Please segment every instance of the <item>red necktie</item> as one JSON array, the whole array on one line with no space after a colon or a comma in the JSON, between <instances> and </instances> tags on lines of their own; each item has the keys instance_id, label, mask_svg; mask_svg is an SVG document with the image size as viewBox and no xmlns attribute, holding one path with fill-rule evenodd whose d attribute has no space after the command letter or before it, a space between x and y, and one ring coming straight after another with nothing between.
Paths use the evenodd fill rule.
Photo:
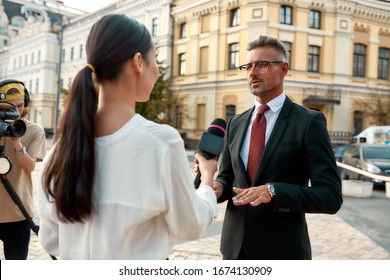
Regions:
<instances>
[{"instance_id":1,"label":"red necktie","mask_svg":"<svg viewBox=\"0 0 390 280\"><path fill-rule=\"evenodd\" d=\"M251 133L249 153L247 170L250 181L252 184L264 149L265 144L266 124L266 119L263 113L270 108L266 105L262 105L257 109L257 113L254 121L253 121Z\"/></svg>"}]
</instances>

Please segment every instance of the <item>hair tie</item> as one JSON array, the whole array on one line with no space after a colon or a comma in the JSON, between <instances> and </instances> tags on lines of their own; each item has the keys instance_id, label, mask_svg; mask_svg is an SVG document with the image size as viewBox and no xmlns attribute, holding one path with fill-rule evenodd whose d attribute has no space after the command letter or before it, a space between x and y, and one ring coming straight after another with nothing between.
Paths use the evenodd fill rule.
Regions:
<instances>
[{"instance_id":1,"label":"hair tie","mask_svg":"<svg viewBox=\"0 0 390 280\"><path fill-rule=\"evenodd\" d=\"M86 67L88 67L94 74L95 70L95 69L93 65L88 63L87 62Z\"/></svg>"}]
</instances>

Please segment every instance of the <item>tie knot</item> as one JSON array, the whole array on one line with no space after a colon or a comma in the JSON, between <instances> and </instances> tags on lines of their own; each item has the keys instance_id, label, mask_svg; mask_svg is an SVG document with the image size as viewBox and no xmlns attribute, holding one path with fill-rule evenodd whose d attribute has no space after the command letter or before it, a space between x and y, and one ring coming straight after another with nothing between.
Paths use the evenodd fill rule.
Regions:
<instances>
[{"instance_id":1,"label":"tie knot","mask_svg":"<svg viewBox=\"0 0 390 280\"><path fill-rule=\"evenodd\" d=\"M257 110L257 115L261 115L265 113L264 112L270 109L268 106L269 105L264 105L262 104Z\"/></svg>"}]
</instances>

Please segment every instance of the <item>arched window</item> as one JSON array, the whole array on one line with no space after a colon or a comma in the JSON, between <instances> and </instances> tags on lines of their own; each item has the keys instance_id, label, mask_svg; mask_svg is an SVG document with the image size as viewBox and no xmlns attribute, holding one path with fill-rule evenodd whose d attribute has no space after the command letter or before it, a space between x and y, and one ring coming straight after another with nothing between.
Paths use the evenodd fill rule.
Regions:
<instances>
[{"instance_id":1,"label":"arched window","mask_svg":"<svg viewBox=\"0 0 390 280\"><path fill-rule=\"evenodd\" d=\"M25 23L25 21L22 17L18 16L14 16L11 20L11 25L13 25L13 26L21 28L24 27Z\"/></svg>"}]
</instances>

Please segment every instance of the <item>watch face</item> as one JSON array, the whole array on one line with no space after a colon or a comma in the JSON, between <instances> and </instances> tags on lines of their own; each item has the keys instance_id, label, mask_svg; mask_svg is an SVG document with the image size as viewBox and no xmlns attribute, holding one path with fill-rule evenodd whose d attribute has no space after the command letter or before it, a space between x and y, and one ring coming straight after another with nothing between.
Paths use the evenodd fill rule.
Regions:
<instances>
[{"instance_id":1,"label":"watch face","mask_svg":"<svg viewBox=\"0 0 390 280\"><path fill-rule=\"evenodd\" d=\"M275 196L275 190L274 185L269 185L269 191L271 192L272 196Z\"/></svg>"}]
</instances>

